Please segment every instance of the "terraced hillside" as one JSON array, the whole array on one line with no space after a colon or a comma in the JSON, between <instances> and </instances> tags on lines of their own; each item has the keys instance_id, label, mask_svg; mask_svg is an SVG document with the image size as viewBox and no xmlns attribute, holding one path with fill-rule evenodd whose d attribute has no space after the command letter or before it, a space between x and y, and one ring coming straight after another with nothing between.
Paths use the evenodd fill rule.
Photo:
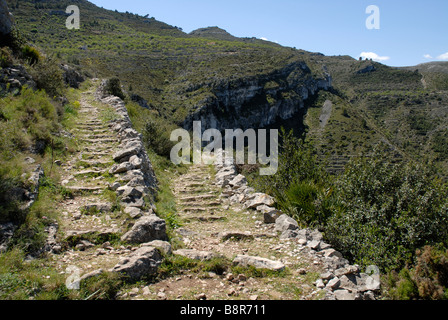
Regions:
<instances>
[{"instance_id":1,"label":"terraced hillside","mask_svg":"<svg viewBox=\"0 0 448 320\"><path fill-rule=\"evenodd\" d=\"M153 111L152 118L160 117L168 122L191 129L191 120L201 120L208 126L215 126L219 129L231 127L278 127L282 125L295 129L299 135L307 130L309 139L316 142L321 154L329 157L331 170L340 171L349 158L367 152L380 142L386 142L397 159L408 158L432 161L443 170L446 166L447 132L445 126L447 94L442 64L438 67L392 68L370 61L359 61L347 56L330 57L291 48L253 38L237 38L216 27L203 28L186 35L179 27L170 26L153 18L105 10L83 0L75 3L79 6L83 16L81 30L66 30L64 9L73 2L65 1L8 1L19 27L32 43L91 76L111 77L116 76L120 79L127 96ZM326 100L333 102L333 111L322 128L318 122Z\"/></svg>"}]
</instances>

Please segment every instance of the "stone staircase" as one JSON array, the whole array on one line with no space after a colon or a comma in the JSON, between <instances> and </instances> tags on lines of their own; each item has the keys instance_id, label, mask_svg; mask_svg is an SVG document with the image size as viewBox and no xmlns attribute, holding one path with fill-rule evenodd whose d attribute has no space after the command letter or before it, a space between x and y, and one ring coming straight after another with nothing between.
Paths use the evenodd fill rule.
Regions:
<instances>
[{"instance_id":1,"label":"stone staircase","mask_svg":"<svg viewBox=\"0 0 448 320\"><path fill-rule=\"evenodd\" d=\"M181 223L170 239L178 249L173 252L166 233L166 223L155 214L152 196L157 187L157 181L139 134L133 129L123 102L118 98L99 95L94 90L83 93L79 114L79 121L73 133L78 142L78 152L64 163L60 163L62 171L62 184L73 196L59 203L58 209L61 213L60 224L49 229L48 247L55 269L68 275L76 269L82 277L78 281L98 275L106 271L118 273L133 281L157 274L165 255L181 256L204 262L219 263L223 261L242 270L239 274L210 272L206 275L184 269L180 274L121 294L118 299L189 299L302 300L321 299L325 296L338 299L372 298L375 288L365 287L361 288L355 283L364 283L368 277L360 273L356 266L350 266L342 256L323 241L321 233L311 230L299 230L297 222L273 208L274 200L267 195L258 193L248 186L245 178L237 173L234 164L190 166L188 172L173 180L171 186L177 202L177 216ZM117 119L108 122L101 120L101 112L111 108L116 112ZM272 271L270 276L246 276L250 269Z\"/></svg>"},{"instance_id":2,"label":"stone staircase","mask_svg":"<svg viewBox=\"0 0 448 320\"><path fill-rule=\"evenodd\" d=\"M140 219L149 218L143 226L154 235L148 240L166 240L165 222L154 215L150 196L155 187L155 179L151 165L145 151L139 150L135 152L132 164L121 157L117 163L116 155L121 153L129 141L141 144L141 137L133 130L123 102L111 97L98 97L98 92L93 89L82 94L76 127L72 132L78 144L78 151L64 163L60 163L62 171L62 186L73 196L60 202L57 209L61 214L57 235L54 231L47 241L47 250L51 253L55 268L62 273L69 273L75 270L82 276L78 281L100 274L106 271L117 272L131 278L136 278L154 273L163 260L159 251L150 246L141 247L141 243L129 242L125 239L131 239L136 225L143 225ZM106 121L101 119L101 114L106 110L116 112L116 120ZM125 162L127 170L114 171ZM143 269L136 267L139 261L145 262ZM101 103L101 98L107 99Z\"/></svg>"}]
</instances>

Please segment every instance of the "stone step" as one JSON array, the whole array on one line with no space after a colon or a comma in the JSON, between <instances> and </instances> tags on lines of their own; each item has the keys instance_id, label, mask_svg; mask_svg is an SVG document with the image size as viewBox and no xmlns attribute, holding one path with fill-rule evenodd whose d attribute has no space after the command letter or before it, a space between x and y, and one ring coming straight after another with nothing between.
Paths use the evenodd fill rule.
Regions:
<instances>
[{"instance_id":1,"label":"stone step","mask_svg":"<svg viewBox=\"0 0 448 320\"><path fill-rule=\"evenodd\" d=\"M179 199L182 201L189 202L193 201L197 201L210 199L214 199L217 197L214 195L200 195L198 196L185 197Z\"/></svg>"},{"instance_id":2,"label":"stone step","mask_svg":"<svg viewBox=\"0 0 448 320\"><path fill-rule=\"evenodd\" d=\"M105 173L107 171L101 170L82 170L84 171L80 171L73 174L75 176L79 176L90 175L99 176Z\"/></svg>"},{"instance_id":3,"label":"stone step","mask_svg":"<svg viewBox=\"0 0 448 320\"><path fill-rule=\"evenodd\" d=\"M78 135L78 136L81 140L88 139L115 139L113 140L117 141L116 137L112 135L108 134L97 134L99 135L91 134L87 134L83 135Z\"/></svg>"},{"instance_id":4,"label":"stone step","mask_svg":"<svg viewBox=\"0 0 448 320\"><path fill-rule=\"evenodd\" d=\"M214 207L222 205L220 201L205 202L191 201L181 201L180 204L186 206L192 206L199 205L202 207Z\"/></svg>"},{"instance_id":5,"label":"stone step","mask_svg":"<svg viewBox=\"0 0 448 320\"><path fill-rule=\"evenodd\" d=\"M90 166L91 167L100 166L104 167L105 166L111 166L115 163L114 162L113 160L108 161L92 160L81 160L82 162Z\"/></svg>"},{"instance_id":6,"label":"stone step","mask_svg":"<svg viewBox=\"0 0 448 320\"><path fill-rule=\"evenodd\" d=\"M220 209L220 207L209 207L205 208L201 207L188 207L181 210L184 212L188 212L195 213L204 212L215 211Z\"/></svg>"},{"instance_id":7,"label":"stone step","mask_svg":"<svg viewBox=\"0 0 448 320\"><path fill-rule=\"evenodd\" d=\"M205 194L206 194L211 190L206 190L203 188L187 188L189 189L185 189L175 190L174 192L175 194L179 194L179 196L184 197L190 197L199 196Z\"/></svg>"},{"instance_id":8,"label":"stone step","mask_svg":"<svg viewBox=\"0 0 448 320\"><path fill-rule=\"evenodd\" d=\"M194 182L190 182L192 183L186 183L182 185L183 188L198 187L204 187L204 183Z\"/></svg>"},{"instance_id":9,"label":"stone step","mask_svg":"<svg viewBox=\"0 0 448 320\"><path fill-rule=\"evenodd\" d=\"M101 191L106 189L108 187L104 186L89 187L85 186L68 186L70 187L66 187L66 189L72 192L76 195L78 195L84 193L93 193Z\"/></svg>"},{"instance_id":10,"label":"stone step","mask_svg":"<svg viewBox=\"0 0 448 320\"><path fill-rule=\"evenodd\" d=\"M224 221L228 219L226 217L218 216L188 216L186 217L182 217L182 220L188 223L189 222L195 221L200 222L211 223L219 221Z\"/></svg>"},{"instance_id":11,"label":"stone step","mask_svg":"<svg viewBox=\"0 0 448 320\"><path fill-rule=\"evenodd\" d=\"M109 129L98 129L94 130L84 129L74 129L74 131L81 132L90 133L90 134L94 133L92 134L97 134L106 133L110 131Z\"/></svg>"},{"instance_id":12,"label":"stone step","mask_svg":"<svg viewBox=\"0 0 448 320\"><path fill-rule=\"evenodd\" d=\"M90 130L88 129L97 130L102 130L108 128L101 123L95 124L90 124L80 123L76 125L76 128L82 130Z\"/></svg>"},{"instance_id":13,"label":"stone step","mask_svg":"<svg viewBox=\"0 0 448 320\"><path fill-rule=\"evenodd\" d=\"M119 142L118 139L114 138L115 139L89 139L81 138L80 141L88 143L117 143Z\"/></svg>"}]
</instances>

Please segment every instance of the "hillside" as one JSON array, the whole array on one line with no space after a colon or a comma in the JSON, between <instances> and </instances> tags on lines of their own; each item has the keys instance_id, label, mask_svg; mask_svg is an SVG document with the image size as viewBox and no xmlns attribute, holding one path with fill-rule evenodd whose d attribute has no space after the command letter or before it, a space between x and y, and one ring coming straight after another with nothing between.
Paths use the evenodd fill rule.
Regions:
<instances>
[{"instance_id":1,"label":"hillside","mask_svg":"<svg viewBox=\"0 0 448 320\"><path fill-rule=\"evenodd\" d=\"M432 63L398 69L368 60L360 61L347 56L331 56L290 48L256 38L239 38L218 27L204 27L188 33L151 17L102 9L85 0L5 0L13 14L17 29L1 40L0 97L0 299L240 299L374 299L381 295L396 298L444 297L447 285L435 270L446 268L447 227L448 113L447 63ZM279 171L275 176L258 176L259 165L175 166L169 159L171 149L170 132L180 127L191 129L194 120L202 120L202 129L286 128L281 138ZM68 291L64 282L74 263L83 270L82 291ZM82 15L80 30L67 30L65 7L78 4ZM382 285L366 286L370 276L361 271L374 264L383 272Z\"/></svg>"},{"instance_id":2,"label":"hillside","mask_svg":"<svg viewBox=\"0 0 448 320\"><path fill-rule=\"evenodd\" d=\"M322 152L334 158L336 170L352 156L369 149L380 141L389 143L394 153L401 157L433 159L443 168L447 158L443 147L448 137L444 126L446 114L444 76L438 70L428 67L397 69L369 61L358 61L348 57L330 57L284 47L258 39L238 38L217 27L202 28L186 34L177 28L151 18L105 10L85 1L77 1L83 14L81 30L68 30L63 27L66 16L62 13L69 1L51 1L39 2L31 1L8 1L19 26L33 43L93 77L118 77L127 93L170 122L190 129L193 118L223 128L276 126L283 125L294 128L299 132L308 130L310 140L318 142ZM318 119L321 108L326 98L333 97L336 112L332 113L325 128L313 125ZM316 100L315 94L322 89L326 91L332 87L336 89L331 96L326 95ZM317 103L304 123L304 113L313 104L313 98Z\"/></svg>"}]
</instances>

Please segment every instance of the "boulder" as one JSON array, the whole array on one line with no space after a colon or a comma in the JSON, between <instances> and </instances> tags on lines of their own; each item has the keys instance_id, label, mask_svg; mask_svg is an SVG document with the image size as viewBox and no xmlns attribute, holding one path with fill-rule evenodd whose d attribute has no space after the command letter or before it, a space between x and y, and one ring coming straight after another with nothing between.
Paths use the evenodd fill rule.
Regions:
<instances>
[{"instance_id":1,"label":"boulder","mask_svg":"<svg viewBox=\"0 0 448 320\"><path fill-rule=\"evenodd\" d=\"M295 230L299 229L298 223L292 218L285 214L284 214L277 219L276 218L275 227L274 231L283 232L289 230Z\"/></svg>"},{"instance_id":2,"label":"boulder","mask_svg":"<svg viewBox=\"0 0 448 320\"><path fill-rule=\"evenodd\" d=\"M275 203L274 198L266 194L260 193L256 193L254 194L248 198L249 200L245 203L245 207L248 209L254 208L253 209L263 205L269 206L273 206Z\"/></svg>"},{"instance_id":3,"label":"boulder","mask_svg":"<svg viewBox=\"0 0 448 320\"><path fill-rule=\"evenodd\" d=\"M9 9L5 0L0 0L0 34L5 35L7 35L11 33L13 24L12 17L12 16L9 11Z\"/></svg>"},{"instance_id":4,"label":"boulder","mask_svg":"<svg viewBox=\"0 0 448 320\"><path fill-rule=\"evenodd\" d=\"M255 267L257 269L265 269L277 271L281 271L285 269L285 265L279 261L275 261L259 257L248 256L244 255L238 255L232 262L236 265L245 266L243 267L251 266Z\"/></svg>"},{"instance_id":5,"label":"boulder","mask_svg":"<svg viewBox=\"0 0 448 320\"><path fill-rule=\"evenodd\" d=\"M331 279L326 286L326 288L333 290L334 290L338 289L341 283L340 279L336 277L332 279Z\"/></svg>"},{"instance_id":6,"label":"boulder","mask_svg":"<svg viewBox=\"0 0 448 320\"><path fill-rule=\"evenodd\" d=\"M143 247L152 247L156 248L166 255L171 255L172 253L172 247L170 243L166 241L156 240L140 245Z\"/></svg>"},{"instance_id":7,"label":"boulder","mask_svg":"<svg viewBox=\"0 0 448 320\"><path fill-rule=\"evenodd\" d=\"M141 191L139 187L133 187L126 186L119 188L117 191L120 193L123 198L131 197L136 198L141 198L143 195L142 189Z\"/></svg>"},{"instance_id":8,"label":"boulder","mask_svg":"<svg viewBox=\"0 0 448 320\"><path fill-rule=\"evenodd\" d=\"M272 210L264 213L264 223L268 224L272 224L277 222L275 221L281 216L282 212L274 209Z\"/></svg>"},{"instance_id":9,"label":"boulder","mask_svg":"<svg viewBox=\"0 0 448 320\"><path fill-rule=\"evenodd\" d=\"M123 259L113 268L109 271L122 274L125 276L129 277L130 280L135 281L140 280L142 277L147 276L155 275L162 262L162 257L157 248L146 246L139 249L134 252L129 256Z\"/></svg>"},{"instance_id":10,"label":"boulder","mask_svg":"<svg viewBox=\"0 0 448 320\"><path fill-rule=\"evenodd\" d=\"M124 162L120 164L112 166L112 167L109 171L110 174L118 174L127 172L133 170L134 168L133 164L132 164L129 162Z\"/></svg>"},{"instance_id":11,"label":"boulder","mask_svg":"<svg viewBox=\"0 0 448 320\"><path fill-rule=\"evenodd\" d=\"M307 245L310 249L315 250L319 250L321 242L316 240L314 240L310 242Z\"/></svg>"},{"instance_id":12,"label":"boulder","mask_svg":"<svg viewBox=\"0 0 448 320\"><path fill-rule=\"evenodd\" d=\"M120 150L113 155L113 157L114 161L119 162L125 161L129 160L132 156L138 155L141 150L142 150L142 146L140 145L135 145L137 146L133 146Z\"/></svg>"},{"instance_id":13,"label":"boulder","mask_svg":"<svg viewBox=\"0 0 448 320\"><path fill-rule=\"evenodd\" d=\"M328 258L335 257L342 259L343 257L341 253L335 250L330 248L322 251L323 255Z\"/></svg>"},{"instance_id":14,"label":"boulder","mask_svg":"<svg viewBox=\"0 0 448 320\"><path fill-rule=\"evenodd\" d=\"M347 290L336 290L334 293L336 300L337 300L347 301L356 300L356 295L353 293L351 293Z\"/></svg>"},{"instance_id":15,"label":"boulder","mask_svg":"<svg viewBox=\"0 0 448 320\"><path fill-rule=\"evenodd\" d=\"M234 179L229 182L229 185L236 189L237 189L247 184L247 180L246 177L240 174L234 178Z\"/></svg>"},{"instance_id":16,"label":"boulder","mask_svg":"<svg viewBox=\"0 0 448 320\"><path fill-rule=\"evenodd\" d=\"M139 244L143 243L147 243L156 240L167 240L166 227L166 222L154 215L150 216L146 216L138 220L129 232L122 236L121 240L125 242Z\"/></svg>"},{"instance_id":17,"label":"boulder","mask_svg":"<svg viewBox=\"0 0 448 320\"><path fill-rule=\"evenodd\" d=\"M142 163L143 163L142 159L140 158L136 155L135 155L131 157L129 161L133 166L136 169L140 169L142 167Z\"/></svg>"},{"instance_id":18,"label":"boulder","mask_svg":"<svg viewBox=\"0 0 448 320\"><path fill-rule=\"evenodd\" d=\"M180 250L173 251L175 255L179 255L194 260L198 260L205 261L213 259L216 255L215 253L206 251L200 251L192 249L180 249Z\"/></svg>"},{"instance_id":19,"label":"boulder","mask_svg":"<svg viewBox=\"0 0 448 320\"><path fill-rule=\"evenodd\" d=\"M126 207L124 210L125 213L130 215L129 216L133 219L137 219L142 217L143 216L143 212L140 208L132 207Z\"/></svg>"}]
</instances>

